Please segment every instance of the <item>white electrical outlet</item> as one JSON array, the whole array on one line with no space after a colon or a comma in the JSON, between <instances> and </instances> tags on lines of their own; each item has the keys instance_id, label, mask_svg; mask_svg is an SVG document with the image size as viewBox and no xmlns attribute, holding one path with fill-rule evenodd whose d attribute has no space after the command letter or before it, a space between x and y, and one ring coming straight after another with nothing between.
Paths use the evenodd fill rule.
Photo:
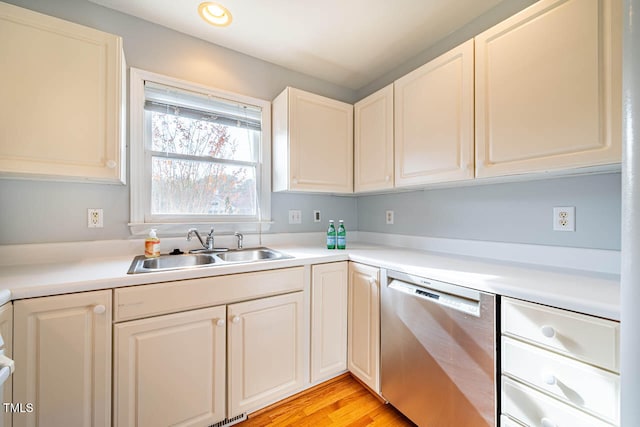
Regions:
<instances>
[{"instance_id":1,"label":"white electrical outlet","mask_svg":"<svg viewBox=\"0 0 640 427\"><path fill-rule=\"evenodd\" d=\"M575 207L553 207L553 231L575 231Z\"/></svg>"},{"instance_id":2,"label":"white electrical outlet","mask_svg":"<svg viewBox=\"0 0 640 427\"><path fill-rule=\"evenodd\" d=\"M88 228L103 228L103 209L94 209L90 208L87 210L88 214Z\"/></svg>"},{"instance_id":3,"label":"white electrical outlet","mask_svg":"<svg viewBox=\"0 0 640 427\"><path fill-rule=\"evenodd\" d=\"M394 224L394 211L392 210L387 210L385 216L387 225L391 225Z\"/></svg>"},{"instance_id":4,"label":"white electrical outlet","mask_svg":"<svg viewBox=\"0 0 640 427\"><path fill-rule=\"evenodd\" d=\"M289 224L301 224L302 222L302 215L300 210L289 210Z\"/></svg>"},{"instance_id":5,"label":"white electrical outlet","mask_svg":"<svg viewBox=\"0 0 640 427\"><path fill-rule=\"evenodd\" d=\"M318 223L321 222L321 212L318 210L314 210L313 213L313 221L314 223Z\"/></svg>"}]
</instances>

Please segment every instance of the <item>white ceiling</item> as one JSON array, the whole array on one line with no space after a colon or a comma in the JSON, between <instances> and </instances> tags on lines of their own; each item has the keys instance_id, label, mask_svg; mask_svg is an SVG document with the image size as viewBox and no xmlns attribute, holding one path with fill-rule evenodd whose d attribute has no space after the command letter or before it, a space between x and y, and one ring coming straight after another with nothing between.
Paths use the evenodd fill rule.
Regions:
<instances>
[{"instance_id":1,"label":"white ceiling","mask_svg":"<svg viewBox=\"0 0 640 427\"><path fill-rule=\"evenodd\" d=\"M203 22L196 11L201 0L89 0L96 3L261 59L341 86L357 90L396 67L495 6L503 0L265 0L217 0L228 9L234 17L230 27L218 28Z\"/></svg>"}]
</instances>

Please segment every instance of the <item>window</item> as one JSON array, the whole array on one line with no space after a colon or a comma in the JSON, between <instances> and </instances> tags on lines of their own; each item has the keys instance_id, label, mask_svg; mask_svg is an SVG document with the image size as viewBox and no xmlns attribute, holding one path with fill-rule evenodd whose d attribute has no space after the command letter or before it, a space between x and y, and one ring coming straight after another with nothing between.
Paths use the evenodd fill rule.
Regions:
<instances>
[{"instance_id":1,"label":"window","mask_svg":"<svg viewBox=\"0 0 640 427\"><path fill-rule=\"evenodd\" d=\"M183 232L186 224L217 224L216 228L242 229L259 231L261 225L269 222L270 172L269 164L270 128L270 103L193 84L139 70L131 69L131 226L133 234L144 234L151 227L164 231Z\"/></svg>"}]
</instances>

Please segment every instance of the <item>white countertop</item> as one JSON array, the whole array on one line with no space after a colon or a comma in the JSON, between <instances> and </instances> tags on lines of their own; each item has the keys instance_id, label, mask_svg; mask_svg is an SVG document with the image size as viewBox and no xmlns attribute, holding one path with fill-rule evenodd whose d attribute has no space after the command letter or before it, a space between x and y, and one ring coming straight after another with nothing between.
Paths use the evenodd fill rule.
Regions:
<instances>
[{"instance_id":1,"label":"white countertop","mask_svg":"<svg viewBox=\"0 0 640 427\"><path fill-rule=\"evenodd\" d=\"M64 262L0 267L0 303L17 299L187 279L346 260L351 260L379 267L401 271L436 280L453 283L483 291L521 299L611 319L619 320L619 276L615 275L554 268L416 250L365 244L355 244L346 251L328 250L310 246L269 245L294 257L289 259L240 264L231 264L190 269L128 275L127 271L133 259L132 255L88 258L73 262Z\"/></svg>"}]
</instances>

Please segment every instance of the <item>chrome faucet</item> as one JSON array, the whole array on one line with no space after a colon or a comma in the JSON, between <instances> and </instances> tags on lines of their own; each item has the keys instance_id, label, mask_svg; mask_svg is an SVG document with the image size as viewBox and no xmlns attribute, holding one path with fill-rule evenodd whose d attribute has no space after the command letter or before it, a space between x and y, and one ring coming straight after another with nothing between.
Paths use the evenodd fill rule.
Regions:
<instances>
[{"instance_id":1,"label":"chrome faucet","mask_svg":"<svg viewBox=\"0 0 640 427\"><path fill-rule=\"evenodd\" d=\"M187 239L190 242L194 234L198 239L205 250L214 250L214 230L213 226L203 242L203 240L196 228L192 228L188 230Z\"/></svg>"},{"instance_id":2,"label":"chrome faucet","mask_svg":"<svg viewBox=\"0 0 640 427\"><path fill-rule=\"evenodd\" d=\"M235 232L234 235L237 239L237 249L239 250L243 248L243 234L239 232Z\"/></svg>"}]
</instances>

